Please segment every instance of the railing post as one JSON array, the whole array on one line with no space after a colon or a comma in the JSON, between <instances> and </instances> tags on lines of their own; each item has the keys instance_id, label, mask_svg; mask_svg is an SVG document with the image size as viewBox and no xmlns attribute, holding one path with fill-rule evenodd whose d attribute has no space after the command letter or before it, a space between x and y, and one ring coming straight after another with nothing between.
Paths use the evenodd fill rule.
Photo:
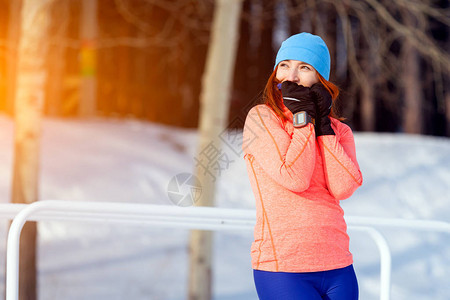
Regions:
<instances>
[{"instance_id":1,"label":"railing post","mask_svg":"<svg viewBox=\"0 0 450 300\"><path fill-rule=\"evenodd\" d=\"M348 229L363 231L369 234L375 242L379 250L380 254L380 300L390 300L391 280L391 264L392 262L390 249L387 241L383 235L377 230L371 227L359 226L353 226Z\"/></svg>"},{"instance_id":2,"label":"railing post","mask_svg":"<svg viewBox=\"0 0 450 300\"><path fill-rule=\"evenodd\" d=\"M40 202L35 202L32 204L30 204L19 212L14 218L9 230L7 242L7 246L6 277L6 300L17 300L19 291L19 257L20 235L23 227L29 215L40 207L36 205L34 205Z\"/></svg>"}]
</instances>

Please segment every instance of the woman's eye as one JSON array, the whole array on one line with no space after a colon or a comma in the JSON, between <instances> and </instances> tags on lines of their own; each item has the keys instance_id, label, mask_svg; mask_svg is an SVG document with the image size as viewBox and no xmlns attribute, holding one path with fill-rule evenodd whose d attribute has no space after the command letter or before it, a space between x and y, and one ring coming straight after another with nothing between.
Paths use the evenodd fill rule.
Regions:
<instances>
[{"instance_id":1,"label":"woman's eye","mask_svg":"<svg viewBox=\"0 0 450 300\"><path fill-rule=\"evenodd\" d=\"M306 66L302 66L301 68L306 70L310 70L310 67L305 65Z\"/></svg>"},{"instance_id":2,"label":"woman's eye","mask_svg":"<svg viewBox=\"0 0 450 300\"><path fill-rule=\"evenodd\" d=\"M280 67L286 68L287 66L288 68L288 64L284 63L280 63Z\"/></svg>"}]
</instances>

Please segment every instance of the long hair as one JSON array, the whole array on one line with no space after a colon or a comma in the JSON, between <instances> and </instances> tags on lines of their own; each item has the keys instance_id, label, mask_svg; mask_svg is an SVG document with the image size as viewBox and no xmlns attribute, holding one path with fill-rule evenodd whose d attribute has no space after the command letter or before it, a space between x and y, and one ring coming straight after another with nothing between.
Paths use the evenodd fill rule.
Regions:
<instances>
[{"instance_id":1,"label":"long hair","mask_svg":"<svg viewBox=\"0 0 450 300\"><path fill-rule=\"evenodd\" d=\"M263 94L263 100L265 104L272 108L272 109L281 120L285 122L288 121L288 117L284 113L282 107L282 101L283 103L281 92L278 88L276 84L280 83L276 78L277 66L269 78L265 87ZM320 82L324 85L331 95L333 102L331 111L330 116L334 118L342 120L345 119L338 115L336 105L336 100L339 94L339 90L337 86L323 78L320 74L316 71Z\"/></svg>"}]
</instances>

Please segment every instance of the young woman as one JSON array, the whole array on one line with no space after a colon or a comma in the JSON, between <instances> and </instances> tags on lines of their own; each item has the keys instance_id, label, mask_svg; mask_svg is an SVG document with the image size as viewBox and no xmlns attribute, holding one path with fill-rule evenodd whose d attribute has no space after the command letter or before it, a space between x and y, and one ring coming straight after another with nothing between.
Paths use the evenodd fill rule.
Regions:
<instances>
[{"instance_id":1,"label":"young woman","mask_svg":"<svg viewBox=\"0 0 450 300\"><path fill-rule=\"evenodd\" d=\"M358 300L358 284L352 264L352 255L349 250L349 241L340 201L349 197L362 183L362 177L356 158L354 140L351 129L337 119L333 104L339 92L336 86L329 82L330 66L330 56L327 46L320 37L307 33L301 33L290 37L282 43L277 55L274 70L268 81L265 90L264 103L250 109L245 123L243 148L249 177L256 202L257 219L251 253L256 289L260 300L304 300L326 299L335 300Z\"/></svg>"}]
</instances>

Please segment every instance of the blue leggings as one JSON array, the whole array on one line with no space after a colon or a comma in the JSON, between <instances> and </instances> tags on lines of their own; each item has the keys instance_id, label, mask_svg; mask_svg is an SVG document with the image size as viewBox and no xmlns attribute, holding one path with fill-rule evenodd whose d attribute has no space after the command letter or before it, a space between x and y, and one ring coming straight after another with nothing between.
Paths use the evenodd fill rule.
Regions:
<instances>
[{"instance_id":1,"label":"blue leggings","mask_svg":"<svg viewBox=\"0 0 450 300\"><path fill-rule=\"evenodd\" d=\"M258 296L260 300L320 300L324 299L329 300L358 300L358 285L355 272L352 265L347 267L333 270L316 272L295 273L262 271L260 270L254 270L254 280Z\"/></svg>"}]
</instances>

